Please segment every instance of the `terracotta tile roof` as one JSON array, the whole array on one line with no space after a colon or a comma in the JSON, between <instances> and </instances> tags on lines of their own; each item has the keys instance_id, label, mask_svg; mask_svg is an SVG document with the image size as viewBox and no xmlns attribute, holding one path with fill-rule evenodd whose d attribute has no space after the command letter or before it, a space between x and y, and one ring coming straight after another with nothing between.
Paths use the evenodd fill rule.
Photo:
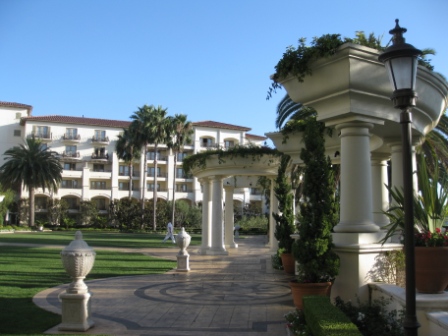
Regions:
<instances>
[{"instance_id":1,"label":"terracotta tile roof","mask_svg":"<svg viewBox=\"0 0 448 336\"><path fill-rule=\"evenodd\" d=\"M223 129L227 129L241 131L249 131L252 129L246 127L229 124L219 122L211 121L202 121L198 122L192 122L193 126L200 127L219 128Z\"/></svg>"},{"instance_id":2,"label":"terracotta tile roof","mask_svg":"<svg viewBox=\"0 0 448 336\"><path fill-rule=\"evenodd\" d=\"M30 105L18 103L12 102L6 102L0 101L0 108L1 106L8 107L23 108L28 110L28 115L30 115L32 111L33 107Z\"/></svg>"},{"instance_id":3,"label":"terracotta tile roof","mask_svg":"<svg viewBox=\"0 0 448 336\"><path fill-rule=\"evenodd\" d=\"M267 138L266 136L262 136L246 133L246 138L256 140L266 140Z\"/></svg>"},{"instance_id":4,"label":"terracotta tile roof","mask_svg":"<svg viewBox=\"0 0 448 336\"><path fill-rule=\"evenodd\" d=\"M25 117L21 119L21 124L24 125L28 121L46 122L53 123L72 124L94 126L106 127L121 128L127 128L131 122L129 121L125 121L102 119L93 118L75 117L69 116L51 115L46 116L35 116Z\"/></svg>"}]
</instances>

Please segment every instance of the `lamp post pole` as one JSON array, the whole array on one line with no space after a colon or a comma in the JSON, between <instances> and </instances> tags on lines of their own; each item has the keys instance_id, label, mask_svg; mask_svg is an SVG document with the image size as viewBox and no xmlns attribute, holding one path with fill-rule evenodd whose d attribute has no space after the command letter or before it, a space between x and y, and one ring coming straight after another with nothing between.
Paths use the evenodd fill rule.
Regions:
<instances>
[{"instance_id":1,"label":"lamp post pole","mask_svg":"<svg viewBox=\"0 0 448 336\"><path fill-rule=\"evenodd\" d=\"M421 55L421 51L406 43L403 35L407 30L399 26L397 18L395 28L391 30L393 45L387 48L379 57L380 62L384 62L389 75L390 81L394 89L393 94L391 98L394 104L394 107L401 110L400 121L402 132L403 172L404 198L404 207L405 243L405 254L406 302L405 317L403 325L406 336L417 336L420 325L417 320L416 313L415 259L414 238L414 212L413 201L414 195L413 184L412 137L412 118L410 109L416 105L417 97L415 90L416 75L418 62L417 57Z\"/></svg>"}]
</instances>

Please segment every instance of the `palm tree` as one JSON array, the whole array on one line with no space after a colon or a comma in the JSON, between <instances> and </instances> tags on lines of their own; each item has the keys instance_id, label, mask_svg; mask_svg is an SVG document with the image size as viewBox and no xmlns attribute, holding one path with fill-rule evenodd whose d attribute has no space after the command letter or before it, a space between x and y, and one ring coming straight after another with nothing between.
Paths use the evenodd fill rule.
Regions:
<instances>
[{"instance_id":1,"label":"palm tree","mask_svg":"<svg viewBox=\"0 0 448 336\"><path fill-rule=\"evenodd\" d=\"M32 137L27 139L25 145L17 146L7 150L4 154L6 162L0 168L0 182L3 186L12 188L18 187L22 184L29 190L29 226L34 226L35 188L42 188L45 192L45 188L56 191L62 179L62 175L63 167L55 155L55 153L48 148L44 148L39 140Z\"/></svg>"},{"instance_id":2,"label":"palm tree","mask_svg":"<svg viewBox=\"0 0 448 336\"><path fill-rule=\"evenodd\" d=\"M157 153L159 144L166 142L168 134L168 130L166 118L167 110L158 105L157 109L154 105L145 105L139 108L130 118L133 120L130 126L130 130L133 135L134 139L139 146L143 146L144 150L145 169L144 180L144 186L142 198L142 229L144 226L144 210L147 170L146 166L147 154L147 148L148 144L154 144L154 150L155 154L154 159L154 177L153 200L153 230L156 230L156 217L157 195Z\"/></svg>"},{"instance_id":3,"label":"palm tree","mask_svg":"<svg viewBox=\"0 0 448 336\"><path fill-rule=\"evenodd\" d=\"M118 141L117 139L115 150L117 154L118 158L124 160L129 166L129 196L128 194L129 199L132 198L132 188L133 166L133 162L140 157L140 151L130 130L128 129L124 129L122 134L118 135Z\"/></svg>"},{"instance_id":4,"label":"palm tree","mask_svg":"<svg viewBox=\"0 0 448 336\"><path fill-rule=\"evenodd\" d=\"M173 117L169 118L169 123L171 130L171 138L168 142L168 147L172 149L174 155L173 182L172 208L171 221L174 226L175 206L176 179L177 154L182 152L185 144L191 144L191 136L193 132L193 126L191 122L187 120L187 116L183 114L177 114Z\"/></svg>"}]
</instances>

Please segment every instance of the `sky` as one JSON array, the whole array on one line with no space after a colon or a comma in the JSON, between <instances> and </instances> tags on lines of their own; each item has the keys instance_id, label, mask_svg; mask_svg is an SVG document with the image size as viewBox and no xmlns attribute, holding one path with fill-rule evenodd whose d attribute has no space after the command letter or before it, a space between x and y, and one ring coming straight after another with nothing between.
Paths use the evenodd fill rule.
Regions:
<instances>
[{"instance_id":1,"label":"sky","mask_svg":"<svg viewBox=\"0 0 448 336\"><path fill-rule=\"evenodd\" d=\"M33 105L33 116L59 115L121 120L127 120L140 107L146 104L168 108L168 115L186 114L191 122L210 120L252 128L249 133L261 135L275 130L276 106L285 93L283 89L266 101L266 95L275 66L288 46L297 46L298 38L305 37L309 43L313 37L336 33L344 37L354 37L357 30L382 36L383 46L390 40L389 30L395 26L395 18L400 19L400 25L408 30L405 36L407 42L420 49L433 48L438 53L431 58L436 71L448 78L448 45L446 20L448 12L448 0L419 0L327 0L313 1L291 0L52 0L0 0L0 101L12 102Z\"/></svg>"}]
</instances>

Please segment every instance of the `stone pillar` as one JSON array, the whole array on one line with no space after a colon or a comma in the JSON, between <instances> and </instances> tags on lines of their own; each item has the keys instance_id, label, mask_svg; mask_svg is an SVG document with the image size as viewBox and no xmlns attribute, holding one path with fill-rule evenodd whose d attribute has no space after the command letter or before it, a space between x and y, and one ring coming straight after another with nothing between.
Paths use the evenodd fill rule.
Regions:
<instances>
[{"instance_id":1,"label":"stone pillar","mask_svg":"<svg viewBox=\"0 0 448 336\"><path fill-rule=\"evenodd\" d=\"M270 192L269 223L269 243L270 251L275 253L278 249L278 242L274 235L275 233L275 229L276 223L272 213L277 213L278 211L278 201L276 197L274 192L274 188L275 180L272 178L270 179L271 183Z\"/></svg>"},{"instance_id":2,"label":"stone pillar","mask_svg":"<svg viewBox=\"0 0 448 336\"><path fill-rule=\"evenodd\" d=\"M202 240L200 250L199 249L200 254L206 254L210 248L211 244L211 186L211 180L205 178L201 180L203 192L202 203Z\"/></svg>"},{"instance_id":3,"label":"stone pillar","mask_svg":"<svg viewBox=\"0 0 448 336\"><path fill-rule=\"evenodd\" d=\"M234 240L234 207L233 202L234 186L224 186L225 192L225 236L224 238L225 242L225 248L237 248L238 246Z\"/></svg>"},{"instance_id":4,"label":"stone pillar","mask_svg":"<svg viewBox=\"0 0 448 336\"><path fill-rule=\"evenodd\" d=\"M389 219L383 212L389 208L389 199L387 186L388 182L387 161L390 156L386 153L372 153L371 159L372 169L372 185L373 207L373 219L375 224L382 228L389 224Z\"/></svg>"},{"instance_id":5,"label":"stone pillar","mask_svg":"<svg viewBox=\"0 0 448 336\"><path fill-rule=\"evenodd\" d=\"M392 168L391 177L391 184L393 189L397 188L399 190L403 193L403 161L402 144L397 138L397 141L389 143L391 150L391 170ZM419 140L417 139L413 139L412 154L412 161L414 173L413 176L413 188L414 192L418 192L418 177L416 173L417 168L415 146Z\"/></svg>"},{"instance_id":6,"label":"stone pillar","mask_svg":"<svg viewBox=\"0 0 448 336\"><path fill-rule=\"evenodd\" d=\"M372 196L372 182L370 154L370 135L369 130L374 126L369 123L360 122L356 123L346 123L335 126L340 131L341 145L341 190L340 213L340 222L334 228L334 232L349 233L374 232L379 230L378 226L374 224L373 219Z\"/></svg>"},{"instance_id":7,"label":"stone pillar","mask_svg":"<svg viewBox=\"0 0 448 336\"><path fill-rule=\"evenodd\" d=\"M223 210L222 198L223 194L223 177L219 175L212 177L212 231L211 244L210 248L207 252L207 254L214 255L227 255L228 253L225 248L224 243Z\"/></svg>"}]
</instances>

